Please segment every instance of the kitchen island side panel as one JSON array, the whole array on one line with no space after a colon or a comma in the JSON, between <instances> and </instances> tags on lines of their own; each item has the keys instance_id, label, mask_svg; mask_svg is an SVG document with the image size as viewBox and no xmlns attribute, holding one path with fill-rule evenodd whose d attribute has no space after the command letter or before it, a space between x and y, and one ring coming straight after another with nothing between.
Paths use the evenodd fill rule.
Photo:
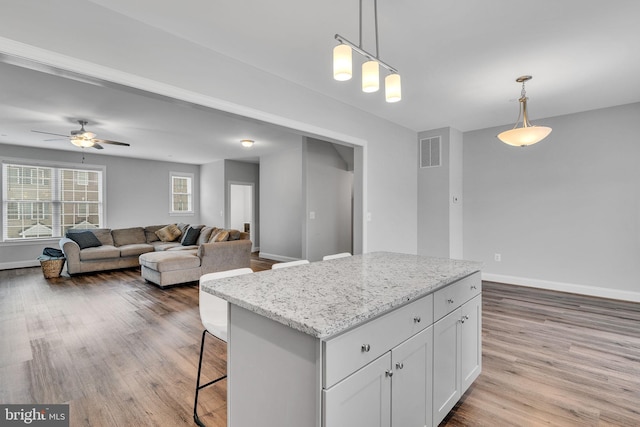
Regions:
<instances>
[{"instance_id":1,"label":"kitchen island side panel","mask_svg":"<svg viewBox=\"0 0 640 427\"><path fill-rule=\"evenodd\" d=\"M229 303L228 381L228 426L233 427L247 427L251 426L272 427L320 427L321 417L321 351L320 340L309 335Z\"/></svg>"}]
</instances>

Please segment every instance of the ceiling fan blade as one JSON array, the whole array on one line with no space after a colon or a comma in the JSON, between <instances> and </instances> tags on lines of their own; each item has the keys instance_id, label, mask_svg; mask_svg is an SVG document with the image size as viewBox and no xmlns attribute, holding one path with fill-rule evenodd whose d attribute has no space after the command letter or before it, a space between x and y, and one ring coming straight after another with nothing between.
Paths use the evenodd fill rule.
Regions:
<instances>
[{"instance_id":1,"label":"ceiling fan blade","mask_svg":"<svg viewBox=\"0 0 640 427\"><path fill-rule=\"evenodd\" d=\"M101 143L109 144L114 145L126 146L130 146L130 144L121 142L107 140L99 139L93 139L93 141Z\"/></svg>"},{"instance_id":2,"label":"ceiling fan blade","mask_svg":"<svg viewBox=\"0 0 640 427\"><path fill-rule=\"evenodd\" d=\"M32 130L32 132L44 134L59 136L65 137L66 138L70 138L70 136L68 135L64 135L55 133L47 132L42 131Z\"/></svg>"},{"instance_id":3,"label":"ceiling fan blade","mask_svg":"<svg viewBox=\"0 0 640 427\"><path fill-rule=\"evenodd\" d=\"M48 139L42 140L46 142L51 141L59 141L68 140L68 138L57 138L53 139Z\"/></svg>"},{"instance_id":4,"label":"ceiling fan blade","mask_svg":"<svg viewBox=\"0 0 640 427\"><path fill-rule=\"evenodd\" d=\"M92 148L94 148L102 150L105 147L103 147L99 144L94 142L94 145L92 145Z\"/></svg>"}]
</instances>

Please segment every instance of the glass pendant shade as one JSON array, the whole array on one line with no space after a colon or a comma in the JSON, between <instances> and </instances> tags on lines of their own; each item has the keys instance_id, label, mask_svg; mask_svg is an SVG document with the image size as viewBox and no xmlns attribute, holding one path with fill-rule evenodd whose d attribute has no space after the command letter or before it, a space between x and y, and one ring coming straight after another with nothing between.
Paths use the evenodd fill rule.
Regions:
<instances>
[{"instance_id":1,"label":"glass pendant shade","mask_svg":"<svg viewBox=\"0 0 640 427\"><path fill-rule=\"evenodd\" d=\"M385 81L385 97L387 102L392 103L397 102L401 100L401 79L399 74L395 73L386 76Z\"/></svg>"},{"instance_id":2,"label":"glass pendant shade","mask_svg":"<svg viewBox=\"0 0 640 427\"><path fill-rule=\"evenodd\" d=\"M352 75L352 51L351 47L345 44L338 44L333 51L333 71L334 79L340 81L345 81L351 79Z\"/></svg>"},{"instance_id":3,"label":"glass pendant shade","mask_svg":"<svg viewBox=\"0 0 640 427\"><path fill-rule=\"evenodd\" d=\"M78 138L71 138L71 143L76 146L83 148L87 148L92 147L95 145L94 141L90 139Z\"/></svg>"},{"instance_id":4,"label":"glass pendant shade","mask_svg":"<svg viewBox=\"0 0 640 427\"><path fill-rule=\"evenodd\" d=\"M375 92L379 90L379 65L377 61L368 61L362 64L362 91L368 93Z\"/></svg>"},{"instance_id":5,"label":"glass pendant shade","mask_svg":"<svg viewBox=\"0 0 640 427\"><path fill-rule=\"evenodd\" d=\"M522 147L532 145L544 139L550 134L552 130L550 127L538 126L526 126L528 127L515 128L501 133L497 136L501 141L509 145Z\"/></svg>"}]
</instances>

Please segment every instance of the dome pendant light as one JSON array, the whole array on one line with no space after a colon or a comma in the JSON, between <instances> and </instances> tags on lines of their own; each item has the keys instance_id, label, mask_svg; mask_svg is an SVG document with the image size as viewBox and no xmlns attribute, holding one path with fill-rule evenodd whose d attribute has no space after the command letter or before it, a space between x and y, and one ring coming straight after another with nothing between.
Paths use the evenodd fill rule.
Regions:
<instances>
[{"instance_id":1,"label":"dome pendant light","mask_svg":"<svg viewBox=\"0 0 640 427\"><path fill-rule=\"evenodd\" d=\"M535 144L548 136L552 130L550 127L540 126L535 126L530 123L528 119L527 106L527 100L525 88L525 82L532 79L532 76L522 76L517 78L515 82L522 83L521 97L519 99L520 106L519 115L515 125L513 129L501 133L497 136L501 141L509 145L523 147ZM517 127L522 117L522 127Z\"/></svg>"}]
</instances>

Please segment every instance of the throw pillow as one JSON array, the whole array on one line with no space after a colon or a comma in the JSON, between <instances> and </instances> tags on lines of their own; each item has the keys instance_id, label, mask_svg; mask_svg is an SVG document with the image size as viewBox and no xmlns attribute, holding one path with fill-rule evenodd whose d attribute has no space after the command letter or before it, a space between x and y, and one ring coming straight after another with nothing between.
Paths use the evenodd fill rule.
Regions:
<instances>
[{"instance_id":1,"label":"throw pillow","mask_svg":"<svg viewBox=\"0 0 640 427\"><path fill-rule=\"evenodd\" d=\"M190 246L196 244L201 231L202 226L189 226L186 231L183 235L181 241L181 246Z\"/></svg>"},{"instance_id":2,"label":"throw pillow","mask_svg":"<svg viewBox=\"0 0 640 427\"><path fill-rule=\"evenodd\" d=\"M224 230L221 230L212 236L209 242L222 242L227 241L229 236L229 232Z\"/></svg>"},{"instance_id":3,"label":"throw pillow","mask_svg":"<svg viewBox=\"0 0 640 427\"><path fill-rule=\"evenodd\" d=\"M229 232L229 236L228 240L231 241L239 240L241 235L240 231L235 229L230 229Z\"/></svg>"},{"instance_id":4,"label":"throw pillow","mask_svg":"<svg viewBox=\"0 0 640 427\"><path fill-rule=\"evenodd\" d=\"M79 245L80 249L83 249L93 247L98 247L103 245L98 238L90 231L85 230L81 231L73 231L69 230L66 234L66 237L71 239Z\"/></svg>"},{"instance_id":5,"label":"throw pillow","mask_svg":"<svg viewBox=\"0 0 640 427\"><path fill-rule=\"evenodd\" d=\"M161 241L166 242L171 242L176 240L182 233L178 227L174 224L171 224L156 231L155 233Z\"/></svg>"}]
</instances>

